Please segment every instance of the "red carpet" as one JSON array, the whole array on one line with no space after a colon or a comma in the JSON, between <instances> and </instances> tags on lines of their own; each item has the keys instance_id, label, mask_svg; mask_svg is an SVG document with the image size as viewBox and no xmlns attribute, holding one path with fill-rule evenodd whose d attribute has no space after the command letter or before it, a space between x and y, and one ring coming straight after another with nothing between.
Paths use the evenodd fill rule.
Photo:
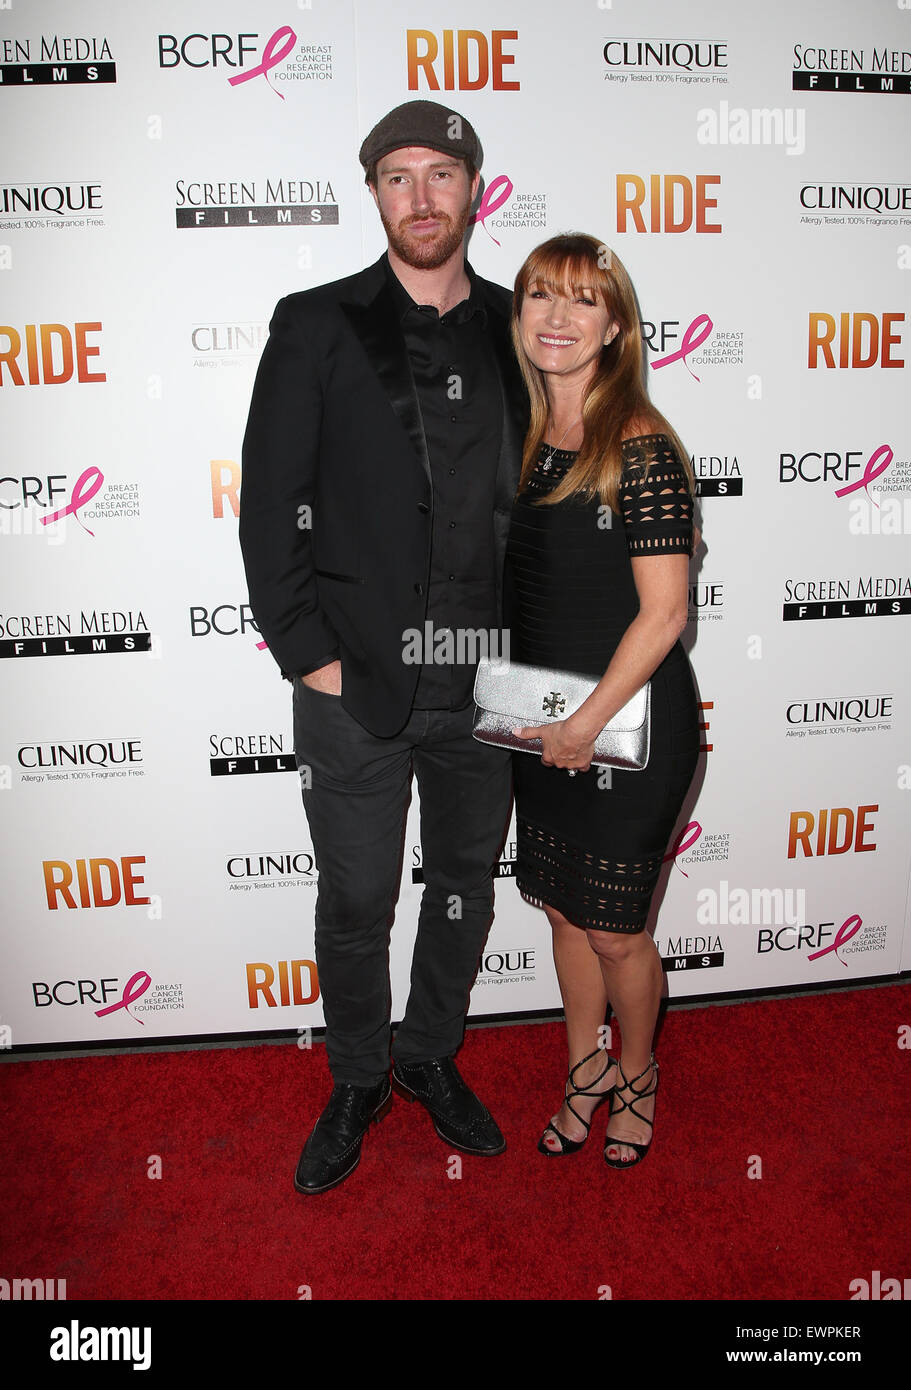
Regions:
<instances>
[{"instance_id":1,"label":"red carpet","mask_svg":"<svg viewBox=\"0 0 911 1390\"><path fill-rule=\"evenodd\" d=\"M607 1108L597 1114L590 1143L578 1155L548 1161L535 1151L536 1138L559 1101L564 1071L562 1024L472 1029L458 1058L463 1073L492 1109L507 1137L508 1153L494 1159L461 1158L461 1178L450 1178L450 1150L433 1132L427 1112L396 1097L390 1115L366 1137L360 1169L335 1191L311 1199L294 1193L291 1179L301 1145L329 1090L323 1047L265 1046L8 1063L2 1072L2 1276L65 1279L70 1300L295 1300L307 1285L314 1300L594 1300L609 1295L618 1300L849 1300L852 1280L911 1276L911 1219L907 1197L911 1051L900 1048L900 1027L911 1022L911 987L905 984L826 995L668 1011L657 1050L662 1066L655 1142L643 1166L624 1173L611 1172L600 1157ZM162 1177L147 1176L157 1154Z\"/></svg>"}]
</instances>

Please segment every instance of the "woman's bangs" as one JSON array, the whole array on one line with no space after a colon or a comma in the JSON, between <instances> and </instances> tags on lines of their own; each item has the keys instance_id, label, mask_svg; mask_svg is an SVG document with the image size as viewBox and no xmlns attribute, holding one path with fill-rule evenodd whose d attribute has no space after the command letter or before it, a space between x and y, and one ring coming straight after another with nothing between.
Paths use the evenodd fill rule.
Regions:
<instances>
[{"instance_id":1,"label":"woman's bangs","mask_svg":"<svg viewBox=\"0 0 911 1390\"><path fill-rule=\"evenodd\" d=\"M607 306L608 298L604 282L606 276L589 257L581 254L566 256L554 250L546 254L535 255L530 259L525 285L525 294L540 288L550 293L575 298L582 294L589 294Z\"/></svg>"}]
</instances>

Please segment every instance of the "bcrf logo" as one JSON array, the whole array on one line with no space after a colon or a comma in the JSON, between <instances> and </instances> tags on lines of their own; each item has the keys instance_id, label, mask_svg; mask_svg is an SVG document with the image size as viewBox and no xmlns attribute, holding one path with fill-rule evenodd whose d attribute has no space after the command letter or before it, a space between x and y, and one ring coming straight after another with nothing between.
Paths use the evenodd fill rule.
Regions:
<instances>
[{"instance_id":1,"label":"bcrf logo","mask_svg":"<svg viewBox=\"0 0 911 1390\"><path fill-rule=\"evenodd\" d=\"M256 54L258 33L241 33L237 35L192 33L182 39L170 34L158 35L158 55L160 68L174 68L182 64L192 68L216 67L221 63L233 68L244 67L247 56Z\"/></svg>"}]
</instances>

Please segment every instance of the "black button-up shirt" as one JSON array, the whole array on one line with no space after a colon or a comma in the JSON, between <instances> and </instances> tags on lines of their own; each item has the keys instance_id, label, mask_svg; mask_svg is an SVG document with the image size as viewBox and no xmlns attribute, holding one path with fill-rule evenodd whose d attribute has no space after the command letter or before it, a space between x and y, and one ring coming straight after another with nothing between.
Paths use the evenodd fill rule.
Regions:
<instances>
[{"instance_id":1,"label":"black button-up shirt","mask_svg":"<svg viewBox=\"0 0 911 1390\"><path fill-rule=\"evenodd\" d=\"M465 263L471 287L469 296L440 317L435 306L416 305L387 262L387 273L399 312L421 412L430 465L433 494L430 581L425 624L432 624L434 644L423 643L424 658L413 707L460 709L471 699L477 657L487 652L482 640L463 635L481 632L486 636L497 628L495 554L493 523L495 488L502 432L502 398L498 369L487 331L487 312L472 269ZM448 630L452 635L448 643L443 635Z\"/></svg>"}]
</instances>

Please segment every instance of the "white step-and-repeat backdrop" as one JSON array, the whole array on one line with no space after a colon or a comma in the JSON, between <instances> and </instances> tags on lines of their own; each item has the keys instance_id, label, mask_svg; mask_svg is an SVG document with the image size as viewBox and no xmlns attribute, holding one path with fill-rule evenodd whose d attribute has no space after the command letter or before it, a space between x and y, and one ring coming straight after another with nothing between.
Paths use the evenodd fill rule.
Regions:
<instances>
[{"instance_id":1,"label":"white step-and-repeat backdrop","mask_svg":"<svg viewBox=\"0 0 911 1390\"><path fill-rule=\"evenodd\" d=\"M905 0L769 0L761 6L643 0L419 0L197 0L155 4L0 0L0 104L5 132L0 200L0 398L3 410L0 638L4 691L0 775L4 829L0 1043L20 1047L317 1029L323 1021L312 939L317 876L292 757L289 689L261 642L248 605L237 535L241 443L254 372L277 298L358 270L384 248L356 155L362 136L388 108L424 96L467 114L483 139L485 188L468 250L479 273L507 285L532 246L562 229L591 231L625 261L639 293L654 398L686 440L699 481L705 549L693 566L689 643L704 710L703 757L693 794L667 851L666 886L655 932L674 997L887 977L911 966L908 908L911 788L909 660L911 484L908 372L911 355L911 190L907 152L911 90L911 11ZM518 898L508 844L497 885L497 913L470 1006L473 1016L544 1011L559 1006L545 917ZM391 959L397 1011L405 994L421 881L417 810L412 805Z\"/></svg>"}]
</instances>

